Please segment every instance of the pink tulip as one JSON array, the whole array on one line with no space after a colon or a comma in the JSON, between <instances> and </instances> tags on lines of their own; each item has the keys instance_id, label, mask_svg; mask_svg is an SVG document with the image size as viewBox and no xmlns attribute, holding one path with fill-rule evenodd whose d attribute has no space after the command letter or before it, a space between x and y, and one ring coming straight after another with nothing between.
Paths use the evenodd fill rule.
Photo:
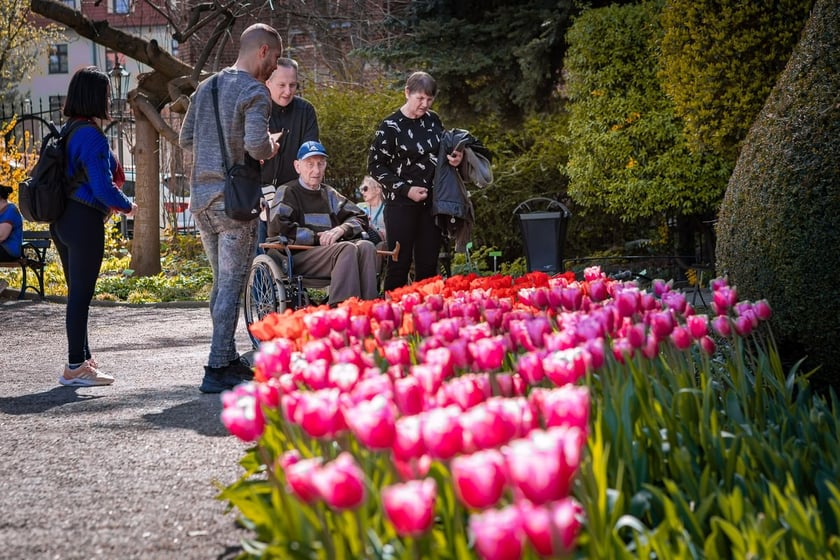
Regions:
<instances>
[{"instance_id":1,"label":"pink tulip","mask_svg":"<svg viewBox=\"0 0 840 560\"><path fill-rule=\"evenodd\" d=\"M434 479L426 479L422 480L411 480L407 482L386 487L382 489L382 502L384 510L389 520L394 526L399 536L418 536L424 533L431 527L434 517L434 507L437 495L437 487Z\"/></svg>"},{"instance_id":2,"label":"pink tulip","mask_svg":"<svg viewBox=\"0 0 840 560\"><path fill-rule=\"evenodd\" d=\"M424 444L431 457L445 460L452 457L461 451L463 443L463 431L459 419L461 412L460 408L452 406L430 410L422 414L421 429Z\"/></svg>"},{"instance_id":3,"label":"pink tulip","mask_svg":"<svg viewBox=\"0 0 840 560\"><path fill-rule=\"evenodd\" d=\"M474 376L463 375L452 379L445 384L442 388L445 404L452 404L457 406L463 410L467 410L486 400L487 396L478 383Z\"/></svg>"},{"instance_id":4,"label":"pink tulip","mask_svg":"<svg viewBox=\"0 0 840 560\"><path fill-rule=\"evenodd\" d=\"M516 560L522 557L524 539L521 514L516 507L510 506L500 510L491 509L470 516L469 527L471 533L475 539L475 547L480 557L485 560Z\"/></svg>"},{"instance_id":5,"label":"pink tulip","mask_svg":"<svg viewBox=\"0 0 840 560\"><path fill-rule=\"evenodd\" d=\"M708 334L708 319L707 315L702 314L700 315L694 315L686 318L686 325L692 338L696 340L700 339Z\"/></svg>"},{"instance_id":6,"label":"pink tulip","mask_svg":"<svg viewBox=\"0 0 840 560\"><path fill-rule=\"evenodd\" d=\"M583 299L583 291L577 286L571 286L563 289L561 292L561 302L564 309L568 311L575 311L580 309Z\"/></svg>"},{"instance_id":7,"label":"pink tulip","mask_svg":"<svg viewBox=\"0 0 840 560\"><path fill-rule=\"evenodd\" d=\"M375 450L387 449L391 447L394 441L396 433L395 429L396 415L393 404L384 395L379 395L368 401L363 401L348 409L344 413L344 418L350 429L361 444L370 449Z\"/></svg>"},{"instance_id":8,"label":"pink tulip","mask_svg":"<svg viewBox=\"0 0 840 560\"><path fill-rule=\"evenodd\" d=\"M639 310L639 294L637 290L623 289L623 290L614 295L619 316L624 317L631 317Z\"/></svg>"},{"instance_id":9,"label":"pink tulip","mask_svg":"<svg viewBox=\"0 0 840 560\"><path fill-rule=\"evenodd\" d=\"M537 388L533 390L529 396L530 401L543 419L546 427L576 427L584 431L588 431L588 424L590 409L590 399L589 390L585 387L570 385L566 385L558 388L550 389Z\"/></svg>"},{"instance_id":10,"label":"pink tulip","mask_svg":"<svg viewBox=\"0 0 840 560\"><path fill-rule=\"evenodd\" d=\"M388 375L382 375L378 369L372 368L366 370L365 377L358 382L352 390L350 396L353 403L357 403L370 400L380 394L389 400L394 400L393 389L393 385L391 380ZM367 371L373 373L373 375L368 375Z\"/></svg>"},{"instance_id":11,"label":"pink tulip","mask_svg":"<svg viewBox=\"0 0 840 560\"><path fill-rule=\"evenodd\" d=\"M343 452L333 461L324 465L319 469L312 473L312 483L317 490L320 496L331 509L339 511L358 508L365 501L365 487L364 474L351 454Z\"/></svg>"},{"instance_id":12,"label":"pink tulip","mask_svg":"<svg viewBox=\"0 0 840 560\"><path fill-rule=\"evenodd\" d=\"M384 347L384 355L389 364L394 365L405 365L407 366L411 364L410 348L408 342L404 339L401 338L388 341Z\"/></svg>"},{"instance_id":13,"label":"pink tulip","mask_svg":"<svg viewBox=\"0 0 840 560\"><path fill-rule=\"evenodd\" d=\"M417 309L415 308L412 314L413 318L414 327L418 334L423 337L429 337L432 333L432 325L435 324L438 319L436 312L426 309Z\"/></svg>"},{"instance_id":14,"label":"pink tulip","mask_svg":"<svg viewBox=\"0 0 840 560\"><path fill-rule=\"evenodd\" d=\"M504 458L497 449L488 449L468 455L461 455L454 458L451 465L453 485L460 499L468 508L480 510L494 506L500 499L505 488L505 467Z\"/></svg>"},{"instance_id":15,"label":"pink tulip","mask_svg":"<svg viewBox=\"0 0 840 560\"><path fill-rule=\"evenodd\" d=\"M350 363L335 363L330 366L327 375L328 385L338 389L343 393L350 392L359 380L360 376L360 369L357 365Z\"/></svg>"},{"instance_id":16,"label":"pink tulip","mask_svg":"<svg viewBox=\"0 0 840 560\"><path fill-rule=\"evenodd\" d=\"M505 413L501 404L504 398L497 397L463 412L460 421L465 436L469 434L471 442L475 449L488 449L498 447L508 442L516 434L516 426Z\"/></svg>"},{"instance_id":17,"label":"pink tulip","mask_svg":"<svg viewBox=\"0 0 840 560\"><path fill-rule=\"evenodd\" d=\"M705 354L710 356L714 354L716 347L715 342L709 336L705 336L700 339L700 344L701 348Z\"/></svg>"},{"instance_id":18,"label":"pink tulip","mask_svg":"<svg viewBox=\"0 0 840 560\"><path fill-rule=\"evenodd\" d=\"M656 296L661 298L666 293L670 292L671 288L670 284L661 279L654 279L653 284L653 291Z\"/></svg>"},{"instance_id":19,"label":"pink tulip","mask_svg":"<svg viewBox=\"0 0 840 560\"><path fill-rule=\"evenodd\" d=\"M300 372L301 379L306 386L315 391L328 388L330 384L328 380L328 374L330 366L330 362L323 359L316 359L308 362Z\"/></svg>"},{"instance_id":20,"label":"pink tulip","mask_svg":"<svg viewBox=\"0 0 840 560\"><path fill-rule=\"evenodd\" d=\"M735 331L739 336L744 337L748 336L752 332L753 328L753 323L750 314L746 314L736 318L734 327Z\"/></svg>"},{"instance_id":21,"label":"pink tulip","mask_svg":"<svg viewBox=\"0 0 840 560\"><path fill-rule=\"evenodd\" d=\"M614 339L612 350L614 359L621 364L625 364L627 359L631 359L635 354L635 350L628 340L624 338Z\"/></svg>"},{"instance_id":22,"label":"pink tulip","mask_svg":"<svg viewBox=\"0 0 840 560\"><path fill-rule=\"evenodd\" d=\"M485 338L469 343L469 348L470 352L474 358L474 363L479 370L486 371L491 371L499 369L502 365L506 352L502 337L497 336L490 338Z\"/></svg>"},{"instance_id":23,"label":"pink tulip","mask_svg":"<svg viewBox=\"0 0 840 560\"><path fill-rule=\"evenodd\" d=\"M421 427L421 417L417 415L412 416L403 416L397 419L395 423L395 436L392 445L392 450L396 459L403 461L419 458L426 453L426 448L423 442Z\"/></svg>"},{"instance_id":24,"label":"pink tulip","mask_svg":"<svg viewBox=\"0 0 840 560\"><path fill-rule=\"evenodd\" d=\"M378 301L372 305L370 315L379 322L388 321L395 322L395 318L392 305L387 301Z\"/></svg>"},{"instance_id":25,"label":"pink tulip","mask_svg":"<svg viewBox=\"0 0 840 560\"><path fill-rule=\"evenodd\" d=\"M221 415L222 422L231 434L243 441L250 442L259 439L265 428L265 420L259 398L257 384L251 383L239 384L230 391L225 391L221 397L223 409Z\"/></svg>"},{"instance_id":26,"label":"pink tulip","mask_svg":"<svg viewBox=\"0 0 840 560\"><path fill-rule=\"evenodd\" d=\"M723 315L719 315L712 320L713 327L717 334L723 337L727 337L731 336L732 332L732 328L730 320L727 316Z\"/></svg>"},{"instance_id":27,"label":"pink tulip","mask_svg":"<svg viewBox=\"0 0 840 560\"><path fill-rule=\"evenodd\" d=\"M333 350L330 344L325 339L315 339L307 342L302 349L303 357L307 363L311 363L317 360L324 360L328 363L333 363Z\"/></svg>"},{"instance_id":28,"label":"pink tulip","mask_svg":"<svg viewBox=\"0 0 840 560\"><path fill-rule=\"evenodd\" d=\"M419 364L411 366L410 371L410 375L416 378L419 382L425 393L431 395L435 394L441 388L443 381L443 370L437 365L427 364Z\"/></svg>"},{"instance_id":29,"label":"pink tulip","mask_svg":"<svg viewBox=\"0 0 840 560\"><path fill-rule=\"evenodd\" d=\"M451 351L445 347L440 347L427 350L423 357L423 363L431 367L435 367L441 380L451 377L454 373L455 361ZM429 392L431 393L437 392L436 390Z\"/></svg>"},{"instance_id":30,"label":"pink tulip","mask_svg":"<svg viewBox=\"0 0 840 560\"><path fill-rule=\"evenodd\" d=\"M552 428L546 431L537 430L530 433L527 439L513 440L503 451L508 469L508 475L511 482L522 496L536 504L542 504L563 498L568 495L572 480L579 466L583 447L586 439L585 432L577 428Z\"/></svg>"},{"instance_id":31,"label":"pink tulip","mask_svg":"<svg viewBox=\"0 0 840 560\"><path fill-rule=\"evenodd\" d=\"M772 315L772 310L767 299L763 299L755 302L754 308L757 316L760 320L765 321L769 320Z\"/></svg>"},{"instance_id":32,"label":"pink tulip","mask_svg":"<svg viewBox=\"0 0 840 560\"><path fill-rule=\"evenodd\" d=\"M370 318L366 315L355 315L350 317L348 329L349 333L358 340L362 340L371 335L371 325Z\"/></svg>"},{"instance_id":33,"label":"pink tulip","mask_svg":"<svg viewBox=\"0 0 840 560\"><path fill-rule=\"evenodd\" d=\"M587 360L586 351L581 348L574 348L550 353L542 360L542 366L546 376L556 385L560 386L570 383L575 383L586 374L587 364Z\"/></svg>"},{"instance_id":34,"label":"pink tulip","mask_svg":"<svg viewBox=\"0 0 840 560\"><path fill-rule=\"evenodd\" d=\"M526 383L533 385L538 383L544 378L545 374L542 365L543 356L536 352L528 352L519 356L517 360L517 371Z\"/></svg>"},{"instance_id":35,"label":"pink tulip","mask_svg":"<svg viewBox=\"0 0 840 560\"><path fill-rule=\"evenodd\" d=\"M681 350L685 350L691 346L691 337L687 329L681 326L676 326L670 335L670 339L677 349Z\"/></svg>"},{"instance_id":36,"label":"pink tulip","mask_svg":"<svg viewBox=\"0 0 840 560\"><path fill-rule=\"evenodd\" d=\"M674 291L668 291L662 295L662 302L670 309L681 314L685 312L687 305L686 297L682 292Z\"/></svg>"},{"instance_id":37,"label":"pink tulip","mask_svg":"<svg viewBox=\"0 0 840 560\"><path fill-rule=\"evenodd\" d=\"M650 327L653 333L661 340L670 335L675 326L672 314L668 311L663 311L661 312L655 312L649 315L650 323Z\"/></svg>"},{"instance_id":38,"label":"pink tulip","mask_svg":"<svg viewBox=\"0 0 840 560\"><path fill-rule=\"evenodd\" d=\"M394 466L401 480L412 480L421 478L427 476L431 468L432 460L428 455L423 455L418 458L406 460L401 460L394 456L392 458Z\"/></svg>"},{"instance_id":39,"label":"pink tulip","mask_svg":"<svg viewBox=\"0 0 840 560\"><path fill-rule=\"evenodd\" d=\"M602 337L592 339L588 339L584 346L588 353L590 358L589 365L593 370L596 370L603 366L604 362L604 341Z\"/></svg>"},{"instance_id":40,"label":"pink tulip","mask_svg":"<svg viewBox=\"0 0 840 560\"><path fill-rule=\"evenodd\" d=\"M464 322L459 318L442 318L432 325L432 334L437 337L447 342L451 342L458 338L460 326Z\"/></svg>"},{"instance_id":41,"label":"pink tulip","mask_svg":"<svg viewBox=\"0 0 840 560\"><path fill-rule=\"evenodd\" d=\"M594 266L586 267L584 269L584 279L587 281L592 282L596 280L604 278L605 276L599 264Z\"/></svg>"},{"instance_id":42,"label":"pink tulip","mask_svg":"<svg viewBox=\"0 0 840 560\"><path fill-rule=\"evenodd\" d=\"M290 371L290 364L292 355L294 351L294 345L289 339L279 338L274 340L261 343L258 351L254 357L254 365L264 378L277 377Z\"/></svg>"},{"instance_id":43,"label":"pink tulip","mask_svg":"<svg viewBox=\"0 0 840 560\"><path fill-rule=\"evenodd\" d=\"M558 330L544 335L544 349L550 352L568 350L578 346L578 339L576 333L571 329Z\"/></svg>"},{"instance_id":44,"label":"pink tulip","mask_svg":"<svg viewBox=\"0 0 840 560\"><path fill-rule=\"evenodd\" d=\"M311 336L315 339L322 339L327 337L331 329L329 320L326 313L323 311L314 311L303 316L304 323Z\"/></svg>"},{"instance_id":45,"label":"pink tulip","mask_svg":"<svg viewBox=\"0 0 840 560\"><path fill-rule=\"evenodd\" d=\"M594 302L601 302L605 300L609 297L607 286L604 280L599 279L590 283L589 288L589 295L590 299Z\"/></svg>"},{"instance_id":46,"label":"pink tulip","mask_svg":"<svg viewBox=\"0 0 840 560\"><path fill-rule=\"evenodd\" d=\"M641 350L643 356L648 359L651 360L657 357L659 353L659 340L653 333L649 333L649 334L646 338L645 343Z\"/></svg>"},{"instance_id":47,"label":"pink tulip","mask_svg":"<svg viewBox=\"0 0 840 560\"><path fill-rule=\"evenodd\" d=\"M544 506L534 506L525 500L518 505L520 510L524 531L537 553L544 557L556 557L572 551L581 527L581 518L583 514L583 507L572 498L566 498Z\"/></svg>"},{"instance_id":48,"label":"pink tulip","mask_svg":"<svg viewBox=\"0 0 840 560\"><path fill-rule=\"evenodd\" d=\"M318 471L322 462L322 457L316 457L314 458L297 460L288 464L284 469L287 484L292 494L305 503L313 503L320 498L319 492L313 481L313 474Z\"/></svg>"},{"instance_id":49,"label":"pink tulip","mask_svg":"<svg viewBox=\"0 0 840 560\"><path fill-rule=\"evenodd\" d=\"M268 409L277 409L280 404L280 382L275 378L271 378L267 381L257 385L257 394L259 402L262 406Z\"/></svg>"},{"instance_id":50,"label":"pink tulip","mask_svg":"<svg viewBox=\"0 0 840 560\"><path fill-rule=\"evenodd\" d=\"M414 375L394 380L393 384L394 396L394 401L402 415L412 415L417 414L423 411L426 393L419 378Z\"/></svg>"},{"instance_id":51,"label":"pink tulip","mask_svg":"<svg viewBox=\"0 0 840 560\"><path fill-rule=\"evenodd\" d=\"M301 393L296 407L294 411L294 420L309 436L317 438L332 438L347 427L339 406L339 397L340 393L338 389L324 389L319 391Z\"/></svg>"}]
</instances>

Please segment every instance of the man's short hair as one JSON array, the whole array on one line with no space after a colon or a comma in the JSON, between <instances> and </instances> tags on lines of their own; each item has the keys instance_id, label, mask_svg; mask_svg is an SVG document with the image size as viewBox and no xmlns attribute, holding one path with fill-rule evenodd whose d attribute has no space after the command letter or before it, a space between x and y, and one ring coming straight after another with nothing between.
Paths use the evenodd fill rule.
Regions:
<instances>
[{"instance_id":1,"label":"man's short hair","mask_svg":"<svg viewBox=\"0 0 840 560\"><path fill-rule=\"evenodd\" d=\"M250 26L243 31L240 37L240 53L248 53L253 51L266 44L272 47L277 46L282 47L282 38L279 32L274 28L266 24L261 23L257 23Z\"/></svg>"}]
</instances>

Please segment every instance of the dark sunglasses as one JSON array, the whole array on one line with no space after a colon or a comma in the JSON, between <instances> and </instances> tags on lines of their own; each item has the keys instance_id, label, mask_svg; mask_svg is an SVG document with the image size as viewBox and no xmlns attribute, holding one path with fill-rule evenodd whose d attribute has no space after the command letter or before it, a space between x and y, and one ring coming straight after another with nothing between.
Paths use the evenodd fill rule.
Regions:
<instances>
[{"instance_id":1,"label":"dark sunglasses","mask_svg":"<svg viewBox=\"0 0 840 560\"><path fill-rule=\"evenodd\" d=\"M365 185L364 185L359 188L360 192L364 193L368 191L370 188L369 186Z\"/></svg>"}]
</instances>

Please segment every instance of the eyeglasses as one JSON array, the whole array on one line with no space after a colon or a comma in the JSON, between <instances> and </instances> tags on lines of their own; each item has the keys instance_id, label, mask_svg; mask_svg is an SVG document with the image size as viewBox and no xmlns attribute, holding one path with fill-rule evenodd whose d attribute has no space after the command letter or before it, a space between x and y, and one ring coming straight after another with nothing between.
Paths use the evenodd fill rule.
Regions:
<instances>
[{"instance_id":1,"label":"eyeglasses","mask_svg":"<svg viewBox=\"0 0 840 560\"><path fill-rule=\"evenodd\" d=\"M359 188L360 192L364 193L368 192L369 189L370 191L370 187L366 185L364 185Z\"/></svg>"}]
</instances>

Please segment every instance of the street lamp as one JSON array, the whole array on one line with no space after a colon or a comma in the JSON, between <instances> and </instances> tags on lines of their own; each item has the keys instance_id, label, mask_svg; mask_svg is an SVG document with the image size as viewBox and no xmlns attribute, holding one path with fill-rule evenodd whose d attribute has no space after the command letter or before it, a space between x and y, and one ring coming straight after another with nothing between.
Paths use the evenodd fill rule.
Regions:
<instances>
[{"instance_id":1,"label":"street lamp","mask_svg":"<svg viewBox=\"0 0 840 560\"><path fill-rule=\"evenodd\" d=\"M121 64L117 58L112 69L107 73L111 82L111 90L112 102L118 109L119 114L122 115L124 106L127 96L130 79L130 74Z\"/></svg>"},{"instance_id":2,"label":"street lamp","mask_svg":"<svg viewBox=\"0 0 840 560\"><path fill-rule=\"evenodd\" d=\"M130 79L130 73L120 64L119 59L115 57L114 65L108 73L111 84L112 109L111 114L112 120L116 120L117 126L117 156L121 165L125 168L124 153L123 122L125 108ZM121 231L124 238L128 237L128 226L127 219L123 216L121 222Z\"/></svg>"}]
</instances>

